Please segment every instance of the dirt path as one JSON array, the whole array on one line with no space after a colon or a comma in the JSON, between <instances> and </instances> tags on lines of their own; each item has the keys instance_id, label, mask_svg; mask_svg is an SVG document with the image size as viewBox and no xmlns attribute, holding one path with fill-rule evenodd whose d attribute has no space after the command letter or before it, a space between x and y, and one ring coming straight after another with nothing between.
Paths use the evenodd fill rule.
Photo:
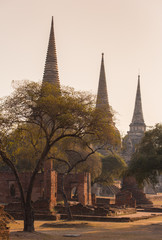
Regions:
<instances>
[{"instance_id":1,"label":"dirt path","mask_svg":"<svg viewBox=\"0 0 162 240\"><path fill-rule=\"evenodd\" d=\"M11 224L11 240L25 240L29 239L33 240L53 240L78 239L78 240L82 239L87 240L103 239L120 240L151 240L155 239L158 240L162 239L162 216L157 217L145 220L140 220L135 222L125 223L111 223L97 222L75 221L70 222L62 221L55 222L49 221L35 221L36 233L30 233L16 232L18 231L22 231L22 221L19 221L15 224ZM77 234L81 236L75 237L65 237L66 234Z\"/></svg>"}]
</instances>

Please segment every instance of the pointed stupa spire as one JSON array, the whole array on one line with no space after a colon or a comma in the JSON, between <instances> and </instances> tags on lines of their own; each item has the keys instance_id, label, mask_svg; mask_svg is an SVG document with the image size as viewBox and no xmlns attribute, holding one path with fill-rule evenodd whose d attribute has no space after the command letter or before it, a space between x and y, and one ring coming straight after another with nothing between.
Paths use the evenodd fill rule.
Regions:
<instances>
[{"instance_id":1,"label":"pointed stupa spire","mask_svg":"<svg viewBox=\"0 0 162 240\"><path fill-rule=\"evenodd\" d=\"M102 53L101 65L100 72L99 80L98 91L97 95L96 108L103 108L109 111L110 111L110 108L108 100L107 86L106 81L106 77L104 63L104 53Z\"/></svg>"},{"instance_id":2,"label":"pointed stupa spire","mask_svg":"<svg viewBox=\"0 0 162 240\"><path fill-rule=\"evenodd\" d=\"M145 131L146 127L143 116L142 105L141 97L140 84L140 75L138 75L138 82L136 96L134 111L132 121L130 125L131 129L133 126L133 130L132 128L133 132L134 130Z\"/></svg>"},{"instance_id":3,"label":"pointed stupa spire","mask_svg":"<svg viewBox=\"0 0 162 240\"><path fill-rule=\"evenodd\" d=\"M54 84L59 87L60 87L59 77L58 70L57 60L56 47L54 32L53 16L52 18L51 27L49 40L47 53L44 72L43 78L43 82L46 82Z\"/></svg>"}]
</instances>

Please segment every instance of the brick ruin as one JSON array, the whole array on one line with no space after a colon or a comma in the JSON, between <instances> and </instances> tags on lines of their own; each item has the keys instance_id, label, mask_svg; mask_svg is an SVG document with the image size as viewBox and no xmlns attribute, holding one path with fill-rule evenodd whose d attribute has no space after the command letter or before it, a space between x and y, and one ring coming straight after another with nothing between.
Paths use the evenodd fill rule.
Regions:
<instances>
[{"instance_id":1,"label":"brick ruin","mask_svg":"<svg viewBox=\"0 0 162 240\"><path fill-rule=\"evenodd\" d=\"M136 181L134 177L130 176L129 177L125 177L123 180L122 188L121 188L119 193L117 193L115 203L118 206L135 207L137 206L135 205L141 206L145 205L149 205L152 206L152 202L148 199L147 199L146 195L143 191L143 189L140 189L138 186Z\"/></svg>"},{"instance_id":2,"label":"brick ruin","mask_svg":"<svg viewBox=\"0 0 162 240\"><path fill-rule=\"evenodd\" d=\"M60 190L61 189L60 182L61 175L56 172L57 171L52 170L52 161L47 161L44 167L44 172L37 174L34 184L33 188L32 197L33 206L35 210L35 212L46 213L54 212L54 208L57 204L57 201L63 201ZM65 191L67 195L68 200L76 200L83 205L91 205L91 178L89 173L80 173L76 174L70 174L66 176L65 181ZM12 172L0 172L0 203L7 204L6 209L8 212L22 211L20 199L20 195L18 186L15 177ZM22 185L25 193L27 192L29 181L31 177L32 172L24 172L19 174ZM73 199L74 195L76 195L77 199Z\"/></svg>"},{"instance_id":3,"label":"brick ruin","mask_svg":"<svg viewBox=\"0 0 162 240\"><path fill-rule=\"evenodd\" d=\"M6 214L4 210L4 206L0 206L0 240L9 240L9 229L7 225L9 223L10 219L8 215Z\"/></svg>"},{"instance_id":4,"label":"brick ruin","mask_svg":"<svg viewBox=\"0 0 162 240\"><path fill-rule=\"evenodd\" d=\"M73 200L79 202L83 205L90 205L92 204L91 195L91 178L90 173L79 173L77 174L70 174L66 176L65 177L65 183L64 185L65 191L67 195L68 200ZM58 183L57 200L60 201L62 200L62 197L60 189L61 189L61 174L58 174Z\"/></svg>"}]
</instances>

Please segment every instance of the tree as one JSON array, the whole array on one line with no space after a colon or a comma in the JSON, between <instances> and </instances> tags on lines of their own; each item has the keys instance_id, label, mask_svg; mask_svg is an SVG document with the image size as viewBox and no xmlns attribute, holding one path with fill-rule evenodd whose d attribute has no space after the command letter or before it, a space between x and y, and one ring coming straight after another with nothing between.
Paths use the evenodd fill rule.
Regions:
<instances>
[{"instance_id":1,"label":"tree","mask_svg":"<svg viewBox=\"0 0 162 240\"><path fill-rule=\"evenodd\" d=\"M54 155L50 155L50 159L54 158L54 165L57 172L61 173L62 179L62 188L61 190L64 201L65 206L68 214L68 219L71 220L72 216L64 188L64 180L65 176L72 172L76 173L81 172L87 172L91 173L91 184L100 183L105 185L109 185L113 183L115 179L119 179L123 171L125 170L126 166L125 162L120 156L116 154L111 150L111 154L107 151L103 151L109 153L109 156L104 157L99 153L97 151L101 150L102 146L98 146L97 148L93 148L85 142L76 140L72 141L68 139L64 139L60 146L57 146L57 151ZM111 148L109 144L106 148Z\"/></svg>"},{"instance_id":2,"label":"tree","mask_svg":"<svg viewBox=\"0 0 162 240\"><path fill-rule=\"evenodd\" d=\"M118 155L116 153L112 153L104 157L102 157L102 169L101 174L97 177L95 178L93 183L99 183L105 185L109 185L113 183L114 181L114 179L118 179L122 177L122 173L124 172L126 168L126 164L124 160Z\"/></svg>"},{"instance_id":3,"label":"tree","mask_svg":"<svg viewBox=\"0 0 162 240\"><path fill-rule=\"evenodd\" d=\"M93 182L94 182L96 178L100 176L102 171L102 157L100 153L96 152L93 155L89 156L89 158L85 161L87 162L83 162L76 166L76 167L75 171L78 172L87 172L91 174L91 184L93 184ZM84 151L82 150L81 152L81 150L77 152L80 154L82 153L85 157L87 153L88 155L88 152L84 150Z\"/></svg>"},{"instance_id":4,"label":"tree","mask_svg":"<svg viewBox=\"0 0 162 240\"><path fill-rule=\"evenodd\" d=\"M33 171L36 164L37 159L38 155L41 151L42 145L42 143L44 139L40 132L40 129L36 126L28 124L28 125L23 124L16 129L12 131L9 135L7 140L7 144L6 151L9 157L14 163L16 167L19 172L28 172Z\"/></svg>"},{"instance_id":5,"label":"tree","mask_svg":"<svg viewBox=\"0 0 162 240\"><path fill-rule=\"evenodd\" d=\"M158 177L162 172L162 124L157 124L154 128L148 131L146 131L144 136L141 141L136 148L136 150L131 159L128 170L128 174L130 174L134 175L137 181L142 186L145 182L150 183L154 185L158 182Z\"/></svg>"},{"instance_id":6,"label":"tree","mask_svg":"<svg viewBox=\"0 0 162 240\"><path fill-rule=\"evenodd\" d=\"M89 156L96 152L97 148L93 148L92 146L102 146L108 143L111 144L118 144L119 139L115 135L114 129L112 123L108 119L104 111L96 110L94 106L94 102L92 96L82 92L76 92L72 89L66 88L61 90L50 84L38 85L40 84L26 82L16 88L12 95L6 98L1 100L0 109L0 155L2 159L10 168L15 175L19 187L23 209L24 209L24 231L34 231L34 214L31 203L31 199L33 186L36 176L42 167L44 161L51 156L58 160L56 148L60 145L67 139L76 140L82 145L86 146L89 150L88 154L77 163L75 163L71 166L68 162L68 173L79 163L87 160ZM14 152L14 146L8 147L8 143L11 143L11 137L17 134L18 147L22 143L32 151L33 151L35 165L32 166L32 173L28 188L26 195L25 196L19 176L19 172L15 163L18 161L13 161L14 158L22 159L21 152L16 148Z\"/></svg>"}]
</instances>

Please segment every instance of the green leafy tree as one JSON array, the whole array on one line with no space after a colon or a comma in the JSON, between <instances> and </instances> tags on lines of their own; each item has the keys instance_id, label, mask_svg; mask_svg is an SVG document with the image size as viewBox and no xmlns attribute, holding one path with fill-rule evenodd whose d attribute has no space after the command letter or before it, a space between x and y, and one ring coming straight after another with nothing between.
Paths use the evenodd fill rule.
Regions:
<instances>
[{"instance_id":1,"label":"green leafy tree","mask_svg":"<svg viewBox=\"0 0 162 240\"><path fill-rule=\"evenodd\" d=\"M96 151L102 146L91 148L93 147L86 143L88 142L80 141L80 139L73 139L75 140L69 139L64 139L64 140L60 142L57 146L57 151L51 152L49 159L54 159L54 168L57 172L61 173L65 173L68 172L69 167L71 169L70 172L76 173L83 172L87 172L91 173L91 179L93 179L100 174L101 174L101 167L102 165L101 160L101 155ZM95 153L91 154L92 150L92 148L94 152Z\"/></svg>"},{"instance_id":2,"label":"green leafy tree","mask_svg":"<svg viewBox=\"0 0 162 240\"><path fill-rule=\"evenodd\" d=\"M7 146L6 150L9 157L15 165L18 171L21 172L33 171L35 167L38 155L39 155L42 149L42 144L44 141L44 137L42 137L40 130L41 129L36 126L31 124L27 124L27 125L23 124L9 135L7 141Z\"/></svg>"},{"instance_id":3,"label":"green leafy tree","mask_svg":"<svg viewBox=\"0 0 162 240\"><path fill-rule=\"evenodd\" d=\"M100 154L97 152L95 153L88 158L86 162L80 163L76 168L76 172L89 172L91 175L91 183L93 183L97 177L99 177L101 175L102 167L102 163L101 154ZM86 155L88 153L85 151L78 151L78 153Z\"/></svg>"},{"instance_id":4,"label":"green leafy tree","mask_svg":"<svg viewBox=\"0 0 162 240\"><path fill-rule=\"evenodd\" d=\"M158 182L158 177L162 172L162 124L157 124L154 128L148 131L146 131L144 136L141 141L137 147L135 152L133 155L129 165L128 174L133 174L140 185L142 185L146 182L150 183L154 185Z\"/></svg>"},{"instance_id":5,"label":"green leafy tree","mask_svg":"<svg viewBox=\"0 0 162 240\"><path fill-rule=\"evenodd\" d=\"M24 210L24 231L34 231L34 212L32 208L31 200L33 185L37 174L41 169L45 160L51 157L56 160L66 163L67 167L66 174L75 169L78 163L84 162L102 146L107 144L118 145L119 139L116 135L114 128L111 122L104 111L96 110L95 107L93 97L83 92L76 92L72 89L66 88L61 90L50 84L43 84L43 86L36 83L32 83L26 82L16 88L12 95L6 98L1 100L0 107L0 156L4 163L7 164L14 174L18 184L21 198L22 205ZM78 161L72 163L69 161L60 157L57 150L67 139L73 142L75 141L88 150L87 155L81 155ZM32 169L32 173L27 192L25 196L19 175L19 171L22 167L24 163L23 148L29 156L33 160L28 169ZM16 146L13 140L16 135Z\"/></svg>"},{"instance_id":6,"label":"green leafy tree","mask_svg":"<svg viewBox=\"0 0 162 240\"><path fill-rule=\"evenodd\" d=\"M101 174L97 177L95 178L93 183L99 183L105 185L111 185L114 181L115 179L119 179L121 178L123 173L126 169L126 167L127 167L125 162L120 156L115 153L112 153L104 157L102 157L102 167Z\"/></svg>"}]
</instances>

